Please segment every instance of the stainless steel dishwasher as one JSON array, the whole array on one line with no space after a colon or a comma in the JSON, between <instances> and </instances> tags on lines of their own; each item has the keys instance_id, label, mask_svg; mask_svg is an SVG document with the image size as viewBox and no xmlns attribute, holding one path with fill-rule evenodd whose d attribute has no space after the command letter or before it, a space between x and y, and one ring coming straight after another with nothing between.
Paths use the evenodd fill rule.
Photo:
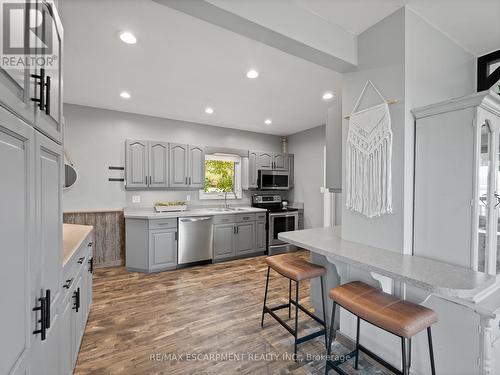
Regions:
<instances>
[{"instance_id":1,"label":"stainless steel dishwasher","mask_svg":"<svg viewBox=\"0 0 500 375\"><path fill-rule=\"evenodd\" d=\"M179 217L179 224L178 261L178 265L184 265L190 263L205 261L213 259L213 216L204 216L200 217Z\"/></svg>"}]
</instances>

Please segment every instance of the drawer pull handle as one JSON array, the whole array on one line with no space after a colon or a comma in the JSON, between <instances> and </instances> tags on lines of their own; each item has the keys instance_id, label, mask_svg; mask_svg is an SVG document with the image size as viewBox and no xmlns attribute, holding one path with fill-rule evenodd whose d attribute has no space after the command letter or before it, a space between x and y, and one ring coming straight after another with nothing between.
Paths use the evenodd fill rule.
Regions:
<instances>
[{"instance_id":1,"label":"drawer pull handle","mask_svg":"<svg viewBox=\"0 0 500 375\"><path fill-rule=\"evenodd\" d=\"M66 280L66 282L63 286L63 288L69 289L72 283L74 278L73 278Z\"/></svg>"},{"instance_id":2,"label":"drawer pull handle","mask_svg":"<svg viewBox=\"0 0 500 375\"><path fill-rule=\"evenodd\" d=\"M85 258L83 257L82 257L78 259L77 263L79 264L83 264L83 262Z\"/></svg>"}]
</instances>

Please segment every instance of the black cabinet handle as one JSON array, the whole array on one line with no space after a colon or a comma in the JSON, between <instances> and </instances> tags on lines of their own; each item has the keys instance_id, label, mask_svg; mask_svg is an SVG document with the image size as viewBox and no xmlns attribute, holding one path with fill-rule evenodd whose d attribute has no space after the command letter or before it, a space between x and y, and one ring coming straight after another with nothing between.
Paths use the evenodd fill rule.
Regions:
<instances>
[{"instance_id":1,"label":"black cabinet handle","mask_svg":"<svg viewBox=\"0 0 500 375\"><path fill-rule=\"evenodd\" d=\"M34 335L41 334L41 339L43 342L46 338L46 332L47 326L46 328L47 318L46 316L47 312L47 301L46 296L42 297L41 297L37 300L40 302L40 306L37 306L32 309L33 312L40 311L40 320L37 321L37 323L40 323L40 329L35 330L32 332Z\"/></svg>"},{"instance_id":2,"label":"black cabinet handle","mask_svg":"<svg viewBox=\"0 0 500 375\"><path fill-rule=\"evenodd\" d=\"M38 103L38 105L39 109L43 111L45 108L44 98L45 80L45 69L41 68L40 70L40 74L32 74L31 77L35 79L37 81L36 84L39 85L39 98L31 98L31 101Z\"/></svg>"},{"instance_id":3,"label":"black cabinet handle","mask_svg":"<svg viewBox=\"0 0 500 375\"><path fill-rule=\"evenodd\" d=\"M49 76L46 77L45 88L45 111L46 115L50 115L50 101L51 81L51 77Z\"/></svg>"},{"instance_id":4,"label":"black cabinet handle","mask_svg":"<svg viewBox=\"0 0 500 375\"><path fill-rule=\"evenodd\" d=\"M88 262L89 266L89 270L88 268L89 273L91 273L92 275L93 271L93 257L91 257Z\"/></svg>"},{"instance_id":5,"label":"black cabinet handle","mask_svg":"<svg viewBox=\"0 0 500 375\"><path fill-rule=\"evenodd\" d=\"M83 264L83 262L85 258L83 257L82 257L78 259L77 263L79 264Z\"/></svg>"},{"instance_id":6,"label":"black cabinet handle","mask_svg":"<svg viewBox=\"0 0 500 375\"><path fill-rule=\"evenodd\" d=\"M89 242L88 245L88 247L92 247L93 243L91 242Z\"/></svg>"},{"instance_id":7,"label":"black cabinet handle","mask_svg":"<svg viewBox=\"0 0 500 375\"><path fill-rule=\"evenodd\" d=\"M65 285L64 283L63 288L69 289L73 281L73 278L69 279L67 279Z\"/></svg>"},{"instance_id":8,"label":"black cabinet handle","mask_svg":"<svg viewBox=\"0 0 500 375\"><path fill-rule=\"evenodd\" d=\"M51 293L50 289L47 289L46 292L45 301L46 313L45 315L46 323L45 325L46 329L50 328L51 316Z\"/></svg>"},{"instance_id":9,"label":"black cabinet handle","mask_svg":"<svg viewBox=\"0 0 500 375\"><path fill-rule=\"evenodd\" d=\"M76 288L78 289L73 293L73 297L75 300L73 307L73 309L77 312L79 311L80 305L80 288Z\"/></svg>"}]
</instances>

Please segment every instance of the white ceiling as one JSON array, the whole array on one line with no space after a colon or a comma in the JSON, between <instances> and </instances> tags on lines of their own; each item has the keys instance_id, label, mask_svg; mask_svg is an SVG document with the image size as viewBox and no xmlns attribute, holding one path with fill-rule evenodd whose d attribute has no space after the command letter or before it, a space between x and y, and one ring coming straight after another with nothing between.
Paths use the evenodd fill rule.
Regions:
<instances>
[{"instance_id":1,"label":"white ceiling","mask_svg":"<svg viewBox=\"0 0 500 375\"><path fill-rule=\"evenodd\" d=\"M64 0L61 4L61 16L65 31L65 102L190 121L280 135L287 135L325 123L326 112L329 105L320 98L327 89L340 94L341 75L337 73L166 7L149 0L102 0L98 1ZM121 30L131 30L137 35L138 43L132 46L122 43L116 34ZM246 79L246 71L251 67L257 68L261 75L255 80ZM129 91L132 97L126 100L120 98L119 93L124 90ZM206 106L213 106L215 113L209 116L203 112ZM272 118L273 125L264 125L265 118Z\"/></svg>"},{"instance_id":2,"label":"white ceiling","mask_svg":"<svg viewBox=\"0 0 500 375\"><path fill-rule=\"evenodd\" d=\"M279 135L287 135L323 124L329 103L321 100L321 96L327 89L341 94L341 75L335 72L149 0L65 0L59 2L65 31L65 102L162 117L178 119ZM480 55L500 48L500 0L265 0L288 2L354 34L359 34L407 3L412 9L473 54ZM117 35L120 30L131 30L138 37L138 44L132 46L122 43ZM260 78L249 81L244 75L250 67L259 69ZM128 100L121 99L119 93L126 90L133 96ZM216 111L211 117L203 112L208 105ZM266 2L256 1L255 5L265 10ZM264 125L265 118L272 118L273 125Z\"/></svg>"},{"instance_id":3,"label":"white ceiling","mask_svg":"<svg viewBox=\"0 0 500 375\"><path fill-rule=\"evenodd\" d=\"M293 2L312 13L357 35L364 31L402 6L407 5L417 13L469 52L478 56L500 49L500 0L285 0Z\"/></svg>"}]
</instances>

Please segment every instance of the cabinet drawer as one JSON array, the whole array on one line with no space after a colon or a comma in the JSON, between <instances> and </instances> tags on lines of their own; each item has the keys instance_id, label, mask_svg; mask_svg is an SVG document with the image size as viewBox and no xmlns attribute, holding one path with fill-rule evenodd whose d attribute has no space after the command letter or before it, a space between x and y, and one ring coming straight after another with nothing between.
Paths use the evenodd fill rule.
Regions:
<instances>
[{"instance_id":1,"label":"cabinet drawer","mask_svg":"<svg viewBox=\"0 0 500 375\"><path fill-rule=\"evenodd\" d=\"M236 218L235 215L215 215L213 221L214 224L223 224L232 223L236 222Z\"/></svg>"},{"instance_id":2,"label":"cabinet drawer","mask_svg":"<svg viewBox=\"0 0 500 375\"><path fill-rule=\"evenodd\" d=\"M266 213L264 212L255 214L256 216L256 220L266 220Z\"/></svg>"},{"instance_id":3,"label":"cabinet drawer","mask_svg":"<svg viewBox=\"0 0 500 375\"><path fill-rule=\"evenodd\" d=\"M177 228L177 218L170 218L168 219L150 219L149 222L149 228L150 230L155 229L173 229Z\"/></svg>"},{"instance_id":4,"label":"cabinet drawer","mask_svg":"<svg viewBox=\"0 0 500 375\"><path fill-rule=\"evenodd\" d=\"M247 222L254 221L256 220L256 216L255 213L250 213L248 214L243 214L235 215L236 222L240 223L243 222Z\"/></svg>"}]
</instances>

